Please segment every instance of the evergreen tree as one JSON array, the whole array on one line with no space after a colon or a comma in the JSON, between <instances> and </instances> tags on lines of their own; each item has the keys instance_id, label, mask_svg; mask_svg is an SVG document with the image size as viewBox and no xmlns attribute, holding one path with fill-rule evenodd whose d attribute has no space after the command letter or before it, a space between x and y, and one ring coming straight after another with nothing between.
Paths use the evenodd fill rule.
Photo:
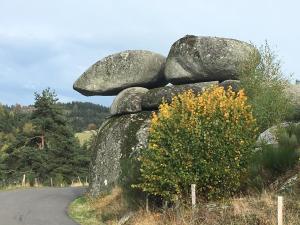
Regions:
<instances>
[{"instance_id":1,"label":"evergreen tree","mask_svg":"<svg viewBox=\"0 0 300 225\"><path fill-rule=\"evenodd\" d=\"M62 110L57 103L58 99L55 93L49 89L45 89L41 94L35 93L35 103L34 105L36 109L32 115L32 121L35 128L35 134L38 148L47 152L48 161L47 165L49 173L48 176L54 177L58 180L62 179L68 183L74 178L81 175L79 170L83 167L87 167L86 162L82 162L82 158L78 157L82 152L78 140L75 138L73 133ZM83 165L78 167L78 163Z\"/></svg>"},{"instance_id":2,"label":"evergreen tree","mask_svg":"<svg viewBox=\"0 0 300 225\"><path fill-rule=\"evenodd\" d=\"M87 176L87 170L89 162L89 152L79 146L79 141L74 137L74 133L67 121L67 119L60 106L57 102L58 98L54 91L47 88L40 94L35 92L35 101L34 105L35 109L31 115L30 120L23 124L21 131L16 134L16 140L10 145L6 151L7 156L4 162L6 172L8 177L20 178L24 173L32 179L37 177L39 181L48 184L50 181L50 177L53 178L55 183L59 184L63 182L70 183L72 179L79 177L83 177Z\"/></svg>"}]
</instances>

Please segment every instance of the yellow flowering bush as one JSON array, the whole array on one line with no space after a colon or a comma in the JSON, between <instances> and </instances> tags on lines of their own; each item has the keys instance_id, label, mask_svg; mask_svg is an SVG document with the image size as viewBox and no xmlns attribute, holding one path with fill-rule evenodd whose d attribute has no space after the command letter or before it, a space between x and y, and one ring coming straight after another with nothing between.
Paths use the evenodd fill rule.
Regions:
<instances>
[{"instance_id":1,"label":"yellow flowering bush","mask_svg":"<svg viewBox=\"0 0 300 225\"><path fill-rule=\"evenodd\" d=\"M161 104L158 113L153 113L149 139L149 144L148 148L143 150L140 157L142 182L136 186L147 192L162 197L167 200L174 200L180 198L188 197L191 184L197 184L197 193L204 199L214 199L230 196L239 191L241 182L247 172L246 170L256 138L257 129L255 120L252 114L250 105L247 104L247 98L242 90L235 94L230 87L226 92L223 87L219 87L213 86L201 94L197 95L190 91L185 92L174 97L170 104L165 103Z\"/></svg>"}]
</instances>

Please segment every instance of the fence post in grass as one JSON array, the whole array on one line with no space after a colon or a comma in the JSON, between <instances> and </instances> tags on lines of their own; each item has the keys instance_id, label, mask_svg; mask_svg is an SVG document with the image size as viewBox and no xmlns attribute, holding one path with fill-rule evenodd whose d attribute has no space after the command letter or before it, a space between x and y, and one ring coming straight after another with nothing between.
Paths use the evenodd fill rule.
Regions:
<instances>
[{"instance_id":1,"label":"fence post in grass","mask_svg":"<svg viewBox=\"0 0 300 225\"><path fill-rule=\"evenodd\" d=\"M33 179L35 180L35 185L33 186L38 187L38 183L37 178Z\"/></svg>"},{"instance_id":2,"label":"fence post in grass","mask_svg":"<svg viewBox=\"0 0 300 225\"><path fill-rule=\"evenodd\" d=\"M163 208L165 211L168 207L168 201L165 200L164 203Z\"/></svg>"},{"instance_id":3,"label":"fence post in grass","mask_svg":"<svg viewBox=\"0 0 300 225\"><path fill-rule=\"evenodd\" d=\"M79 176L78 177L78 181L81 186L83 186L83 185Z\"/></svg>"},{"instance_id":4,"label":"fence post in grass","mask_svg":"<svg viewBox=\"0 0 300 225\"><path fill-rule=\"evenodd\" d=\"M146 211L148 214L149 210L149 198L147 193L146 198Z\"/></svg>"},{"instance_id":5,"label":"fence post in grass","mask_svg":"<svg viewBox=\"0 0 300 225\"><path fill-rule=\"evenodd\" d=\"M278 196L278 225L283 225L283 198L282 196Z\"/></svg>"},{"instance_id":6,"label":"fence post in grass","mask_svg":"<svg viewBox=\"0 0 300 225\"><path fill-rule=\"evenodd\" d=\"M191 191L192 203L192 207L195 208L196 204L196 184L192 184L191 187Z\"/></svg>"},{"instance_id":7,"label":"fence post in grass","mask_svg":"<svg viewBox=\"0 0 300 225\"><path fill-rule=\"evenodd\" d=\"M22 187L25 187L26 185L26 176L27 175L23 174L22 185Z\"/></svg>"},{"instance_id":8,"label":"fence post in grass","mask_svg":"<svg viewBox=\"0 0 300 225\"><path fill-rule=\"evenodd\" d=\"M50 183L51 187L53 187L53 183L52 176L50 179Z\"/></svg>"}]
</instances>

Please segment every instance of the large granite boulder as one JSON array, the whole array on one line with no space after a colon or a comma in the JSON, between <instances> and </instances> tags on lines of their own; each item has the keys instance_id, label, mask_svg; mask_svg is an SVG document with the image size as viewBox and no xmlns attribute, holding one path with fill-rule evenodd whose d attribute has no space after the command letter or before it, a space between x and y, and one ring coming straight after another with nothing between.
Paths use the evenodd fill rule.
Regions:
<instances>
[{"instance_id":1,"label":"large granite boulder","mask_svg":"<svg viewBox=\"0 0 300 225\"><path fill-rule=\"evenodd\" d=\"M176 85L167 86L158 88L151 89L143 96L142 101L142 109L145 110L157 110L159 106L163 101L163 100L167 103L171 103L173 97L179 94L188 90L192 90L193 92L197 94L201 93L207 88L213 85L217 85L219 81L215 81L211 82L206 82L190 84Z\"/></svg>"},{"instance_id":2,"label":"large granite boulder","mask_svg":"<svg viewBox=\"0 0 300 225\"><path fill-rule=\"evenodd\" d=\"M132 167L134 167L134 161L138 156L141 149L147 147L148 133L150 122L151 112L141 112L136 114L128 114L116 117L116 116L109 118L101 125L93 147L93 154L91 168L90 187L89 187L91 195L95 196L100 195L109 191L116 185L120 183L132 183Z\"/></svg>"},{"instance_id":3,"label":"large granite boulder","mask_svg":"<svg viewBox=\"0 0 300 225\"><path fill-rule=\"evenodd\" d=\"M84 95L90 96L93 95L101 95L105 96L110 95L116 95L125 88L132 87L142 87L151 88L165 85L164 74L165 57L159 54L153 52L141 50L130 50L111 55L97 62L93 65L85 72L81 76L74 84L73 88Z\"/></svg>"},{"instance_id":4,"label":"large granite boulder","mask_svg":"<svg viewBox=\"0 0 300 225\"><path fill-rule=\"evenodd\" d=\"M242 65L253 60L255 56L254 67L259 63L259 51L252 45L238 40L225 38L187 35L174 43L171 48L166 62L165 71L166 79L173 84L188 83L196 82L233 80L237 79Z\"/></svg>"},{"instance_id":5,"label":"large granite boulder","mask_svg":"<svg viewBox=\"0 0 300 225\"><path fill-rule=\"evenodd\" d=\"M114 100L110 108L110 111L111 115L119 115L123 114L134 113L142 111L142 107L141 104L143 95L148 92L148 89L140 87L133 87L124 90L119 93Z\"/></svg>"}]
</instances>

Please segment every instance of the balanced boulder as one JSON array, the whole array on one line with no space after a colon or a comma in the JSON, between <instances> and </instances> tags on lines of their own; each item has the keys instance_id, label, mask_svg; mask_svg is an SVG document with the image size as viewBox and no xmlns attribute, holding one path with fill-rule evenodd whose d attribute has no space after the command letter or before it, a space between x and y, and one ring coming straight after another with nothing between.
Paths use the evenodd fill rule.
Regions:
<instances>
[{"instance_id":1,"label":"balanced boulder","mask_svg":"<svg viewBox=\"0 0 300 225\"><path fill-rule=\"evenodd\" d=\"M125 88L132 87L144 87L149 88L163 86L165 85L164 74L165 57L159 54L153 52L141 50L129 50L108 56L92 65L87 71L83 73L79 79L74 83L73 88L84 95L90 96L93 95L101 95L105 96L110 95L116 95Z\"/></svg>"},{"instance_id":2,"label":"balanced boulder","mask_svg":"<svg viewBox=\"0 0 300 225\"><path fill-rule=\"evenodd\" d=\"M151 89L143 96L142 101L142 109L145 110L156 110L158 109L160 104L164 101L167 103L171 103L173 97L177 95L186 91L191 90L196 94L202 93L205 89L213 85L217 85L219 81L214 81L212 82L206 82L190 84L176 85L168 86L157 88Z\"/></svg>"},{"instance_id":3,"label":"balanced boulder","mask_svg":"<svg viewBox=\"0 0 300 225\"><path fill-rule=\"evenodd\" d=\"M143 110L141 104L143 95L148 92L148 89L140 87L133 87L124 90L119 93L114 100L110 108L110 111L111 115L120 115L130 113L135 113Z\"/></svg>"},{"instance_id":4,"label":"balanced boulder","mask_svg":"<svg viewBox=\"0 0 300 225\"><path fill-rule=\"evenodd\" d=\"M257 49L253 46L245 42L233 39L213 37L197 36L187 35L174 43L171 48L166 63L165 70L165 74L167 81L176 84L209 81L220 81L237 79L242 65L251 63L255 68L259 62L259 54Z\"/></svg>"}]
</instances>

